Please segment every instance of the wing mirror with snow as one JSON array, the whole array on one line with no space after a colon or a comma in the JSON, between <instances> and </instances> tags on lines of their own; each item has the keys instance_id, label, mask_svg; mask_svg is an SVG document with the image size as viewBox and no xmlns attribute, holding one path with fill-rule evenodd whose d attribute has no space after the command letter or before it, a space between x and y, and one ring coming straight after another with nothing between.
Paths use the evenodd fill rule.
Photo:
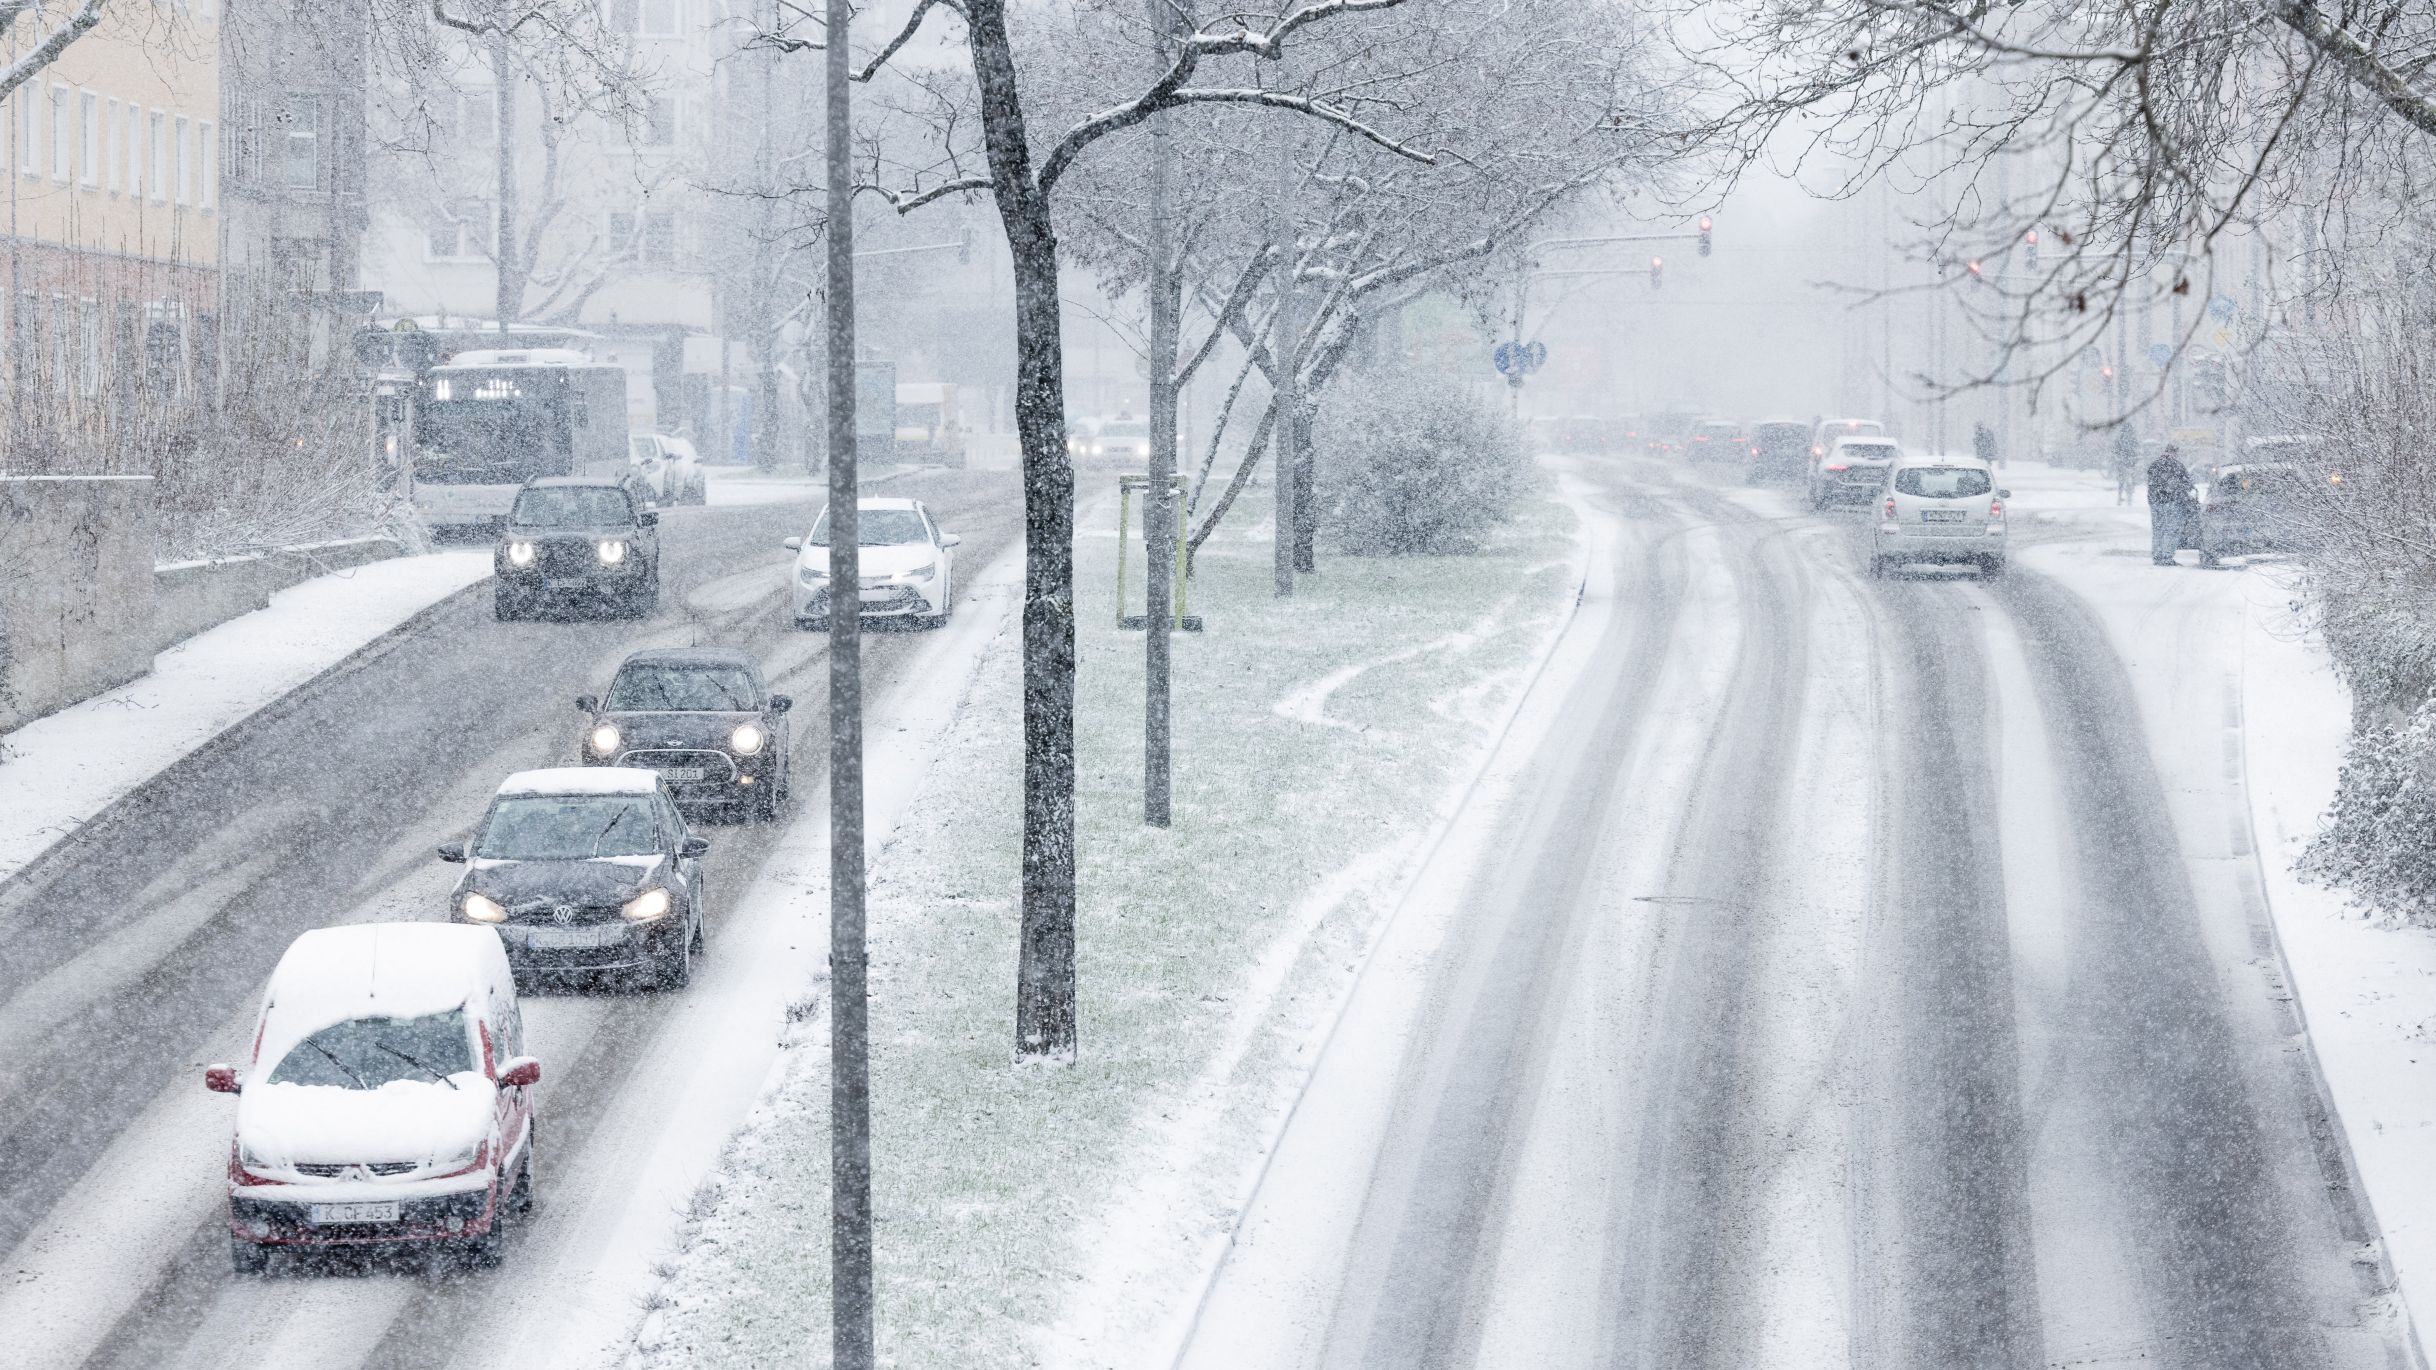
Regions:
<instances>
[{"instance_id":1,"label":"wing mirror with snow","mask_svg":"<svg viewBox=\"0 0 2436 1370\"><path fill-rule=\"evenodd\" d=\"M241 1091L236 1071L231 1065L215 1064L205 1067L204 1080L207 1089L216 1092L234 1094Z\"/></svg>"},{"instance_id":2,"label":"wing mirror with snow","mask_svg":"<svg viewBox=\"0 0 2436 1370\"><path fill-rule=\"evenodd\" d=\"M498 1077L498 1083L504 1087L522 1087L536 1085L541 1079L541 1064L532 1057L515 1057L506 1062Z\"/></svg>"},{"instance_id":3,"label":"wing mirror with snow","mask_svg":"<svg viewBox=\"0 0 2436 1370\"><path fill-rule=\"evenodd\" d=\"M453 863L464 863L467 859L467 845L458 841L439 845L436 850L438 858L444 862Z\"/></svg>"}]
</instances>

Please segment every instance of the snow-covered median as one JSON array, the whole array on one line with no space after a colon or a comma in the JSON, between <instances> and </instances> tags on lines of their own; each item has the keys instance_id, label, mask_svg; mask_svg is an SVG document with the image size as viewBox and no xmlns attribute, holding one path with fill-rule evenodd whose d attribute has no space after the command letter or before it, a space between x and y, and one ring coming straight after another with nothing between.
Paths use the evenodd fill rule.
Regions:
<instances>
[{"instance_id":1,"label":"snow-covered median","mask_svg":"<svg viewBox=\"0 0 2436 1370\"><path fill-rule=\"evenodd\" d=\"M228 729L450 595L489 576L492 558L487 550L395 558L312 579L272 595L270 607L240 616L159 653L151 674L0 735L0 881L4 881L138 786Z\"/></svg>"},{"instance_id":2,"label":"snow-covered median","mask_svg":"<svg viewBox=\"0 0 2436 1370\"><path fill-rule=\"evenodd\" d=\"M1573 513L1549 495L1530 499L1484 556L1329 561L1289 602L1272 599L1267 542L1225 535L1205 546L1191 596L1209 631L1177 638L1175 826L1162 832L1140 825L1142 636L1114 627L1114 538L1086 522L1080 553L1081 1061L1070 1069L1020 1070L1011 1066L1021 739L1015 635L999 638L973 684L923 792L876 863L871 926L880 1339L884 1361L907 1366L1139 1366L1157 1363L1193 1306L1255 1171L1355 970L1417 861L1573 604L1580 573ZM828 1339L828 1083L824 1013L812 1012L714 1184L685 1253L639 1328L634 1360L645 1367L789 1364ZM1257 527L1265 510L1238 509L1238 527Z\"/></svg>"}]
</instances>

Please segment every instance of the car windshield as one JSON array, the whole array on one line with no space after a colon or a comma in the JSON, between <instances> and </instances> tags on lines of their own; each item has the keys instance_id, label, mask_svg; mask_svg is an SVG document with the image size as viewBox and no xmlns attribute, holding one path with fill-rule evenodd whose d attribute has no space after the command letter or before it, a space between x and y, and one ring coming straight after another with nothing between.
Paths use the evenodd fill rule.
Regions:
<instances>
[{"instance_id":1,"label":"car windshield","mask_svg":"<svg viewBox=\"0 0 2436 1370\"><path fill-rule=\"evenodd\" d=\"M859 510L857 531L860 546L867 547L909 545L928 541L928 532L918 511L907 509L865 509ZM828 545L829 516L825 509L807 540L811 545Z\"/></svg>"},{"instance_id":2,"label":"car windshield","mask_svg":"<svg viewBox=\"0 0 2436 1370\"><path fill-rule=\"evenodd\" d=\"M399 1080L445 1081L449 1075L474 1069L473 1054L462 1008L416 1017L369 1017L345 1021L316 1031L289 1050L272 1069L265 1082L372 1090Z\"/></svg>"},{"instance_id":3,"label":"car windshield","mask_svg":"<svg viewBox=\"0 0 2436 1370\"><path fill-rule=\"evenodd\" d=\"M1891 461L1896 454L1897 449L1893 443L1863 442L1846 442L1838 445L1835 455L1842 459L1870 461Z\"/></svg>"},{"instance_id":4,"label":"car windshield","mask_svg":"<svg viewBox=\"0 0 2436 1370\"><path fill-rule=\"evenodd\" d=\"M758 708L757 694L750 672L735 666L656 664L625 666L614 680L607 697L607 709L614 711L749 711Z\"/></svg>"},{"instance_id":5,"label":"car windshield","mask_svg":"<svg viewBox=\"0 0 2436 1370\"><path fill-rule=\"evenodd\" d=\"M1907 495L1940 499L1973 497L1987 494L1993 486L1988 472L1975 467L1905 467L1896 473L1894 484L1898 492Z\"/></svg>"},{"instance_id":6,"label":"car windshield","mask_svg":"<svg viewBox=\"0 0 2436 1370\"><path fill-rule=\"evenodd\" d=\"M602 856L647 855L658 850L651 800L641 795L523 795L499 798L490 814L473 853L480 858L510 860L571 860Z\"/></svg>"},{"instance_id":7,"label":"car windshield","mask_svg":"<svg viewBox=\"0 0 2436 1370\"><path fill-rule=\"evenodd\" d=\"M1142 421L1112 421L1102 429L1103 436L1135 438L1147 436L1148 428L1147 423Z\"/></svg>"},{"instance_id":8,"label":"car windshield","mask_svg":"<svg viewBox=\"0 0 2436 1370\"><path fill-rule=\"evenodd\" d=\"M631 510L625 493L617 488L594 486L565 486L522 490L515 503L511 521L521 526L582 528L621 525L630 522Z\"/></svg>"},{"instance_id":9,"label":"car windshield","mask_svg":"<svg viewBox=\"0 0 2436 1370\"><path fill-rule=\"evenodd\" d=\"M637 435L630 437L630 454L632 459L639 461L655 458L658 454L657 446L650 437Z\"/></svg>"}]
</instances>

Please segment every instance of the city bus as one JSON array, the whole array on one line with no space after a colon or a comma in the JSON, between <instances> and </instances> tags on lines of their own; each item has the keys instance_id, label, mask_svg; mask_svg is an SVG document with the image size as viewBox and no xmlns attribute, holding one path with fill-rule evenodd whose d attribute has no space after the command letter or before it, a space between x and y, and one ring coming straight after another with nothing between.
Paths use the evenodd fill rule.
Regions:
<instances>
[{"instance_id":1,"label":"city bus","mask_svg":"<svg viewBox=\"0 0 2436 1370\"><path fill-rule=\"evenodd\" d=\"M571 349L466 350L425 374L416 394L414 486L416 507L434 530L502 526L519 487L534 477L568 475L626 476L629 472L626 371Z\"/></svg>"}]
</instances>

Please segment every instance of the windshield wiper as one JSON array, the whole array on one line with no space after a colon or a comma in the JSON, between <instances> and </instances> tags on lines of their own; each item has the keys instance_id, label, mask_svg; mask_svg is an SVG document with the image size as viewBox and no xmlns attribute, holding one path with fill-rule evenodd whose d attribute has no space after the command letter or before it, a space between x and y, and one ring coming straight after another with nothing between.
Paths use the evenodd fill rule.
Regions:
<instances>
[{"instance_id":1,"label":"windshield wiper","mask_svg":"<svg viewBox=\"0 0 2436 1370\"><path fill-rule=\"evenodd\" d=\"M630 816L629 811L620 809L596 835L590 854L596 858L602 854L600 848L610 832L614 830Z\"/></svg>"},{"instance_id":2,"label":"windshield wiper","mask_svg":"<svg viewBox=\"0 0 2436 1370\"><path fill-rule=\"evenodd\" d=\"M344 1062L326 1047L309 1038L302 1044L311 1047L355 1082L356 1087L366 1089L371 1087L368 1081Z\"/></svg>"},{"instance_id":3,"label":"windshield wiper","mask_svg":"<svg viewBox=\"0 0 2436 1370\"><path fill-rule=\"evenodd\" d=\"M424 1062L384 1043L375 1042L375 1047L429 1074L436 1080L447 1085L453 1090L458 1089L451 1077L443 1074Z\"/></svg>"}]
</instances>

